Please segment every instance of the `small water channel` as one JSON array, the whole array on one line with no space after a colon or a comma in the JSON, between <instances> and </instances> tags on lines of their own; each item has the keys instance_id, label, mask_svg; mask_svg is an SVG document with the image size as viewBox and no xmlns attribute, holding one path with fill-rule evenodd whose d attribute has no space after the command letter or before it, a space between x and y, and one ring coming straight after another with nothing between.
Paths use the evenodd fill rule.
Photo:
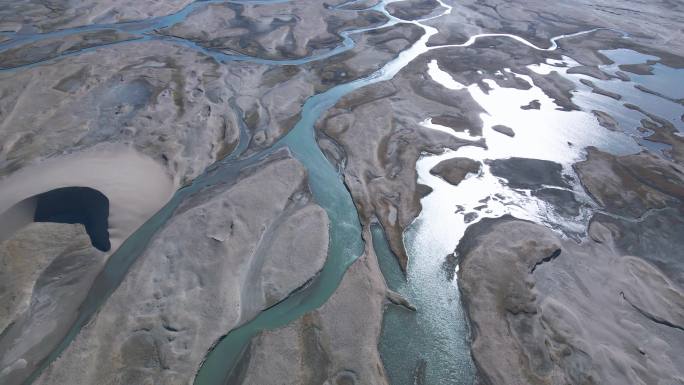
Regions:
<instances>
[{"instance_id":1,"label":"small water channel","mask_svg":"<svg viewBox=\"0 0 684 385\"><path fill-rule=\"evenodd\" d=\"M519 156L558 161L571 174L570 164L581 157L581 148L591 144L620 154L640 150L632 135L600 129L594 117L586 112L557 111L553 103L538 87L523 91L499 88L492 82L492 91L486 94L473 85L464 85L487 112L483 134L489 146L488 150L467 147L437 156L426 156L417 163L419 182L431 186L434 191L422 200L423 211L405 234L405 242L410 259L407 277L401 275L379 227L373 226L374 245L390 287L406 296L419 310L415 314L391 306L386 313L380 347L390 378L395 385L414 384L417 378L427 384L473 384L474 370L470 357L468 326L460 304L457 281L452 279L453 266L444 259L452 252L466 228L465 213L477 211L479 218L507 213L575 231L584 227L589 210L574 218L562 217L545 203L530 197L528 193L508 188L485 167L458 186L452 186L428 172L438 161L456 156L465 156L479 160ZM308 170L310 187L316 202L326 210L331 222L328 258L321 274L309 285L239 328L228 333L207 356L195 380L196 385L223 385L251 338L258 332L283 326L323 304L335 290L347 268L362 252L361 230L356 210L337 170L329 163L316 144L313 126L320 116L343 96L362 87L390 79L415 58L428 51L425 43L438 31L417 21L399 21L384 11L387 0L373 8L382 11L389 17L388 25L405 22L420 26L426 32L417 42L368 77L334 87L307 100L303 107L300 120L288 134L267 150L245 159L238 156L245 143L240 144L238 152L213 166L190 185L178 191L167 205L135 232L111 257L80 310L79 318L63 341L42 364L41 370L61 353L117 287L132 264L182 201L199 190L217 183L233 183L245 168L253 166L277 150L286 146ZM88 26L70 30L15 39L0 48L90 30L110 28L139 34L142 38L151 39L147 32L182 21L199 4L221 1L197 2L177 14L157 19L117 25ZM206 53L218 61L247 60L267 64L300 64L328 57L353 47L352 34L361 31L345 32L343 44L332 51L309 58L287 61L272 61L255 58L230 56L206 50L187 41L175 41ZM524 111L506 101L515 100L540 100L540 110ZM492 36L515 39L526 45L531 44L514 35L485 34L474 36L465 43L447 49L472 45L479 37ZM648 84L650 89L680 97L667 81ZM492 130L494 124L506 124L516 131L515 138L506 137ZM595 105L595 96L578 86L577 100L586 99L586 105ZM536 67L537 71L556 70L568 64L548 63ZM658 74L682 73L655 66ZM633 77L633 81L647 83L650 78ZM584 194L576 184L574 190L580 198ZM40 373L38 369L26 383L32 382ZM427 122L424 129L440 129ZM646 96L640 95L634 102L644 102ZM455 83L444 81L444 86L453 87ZM551 50L561 36L552 40ZM477 209L486 198L486 207ZM613 84L601 84L607 88Z\"/></svg>"},{"instance_id":2,"label":"small water channel","mask_svg":"<svg viewBox=\"0 0 684 385\"><path fill-rule=\"evenodd\" d=\"M643 114L625 107L625 103L633 103L668 120L682 132L684 106L667 99L680 97L681 91L668 85L680 83L684 72L657 64L653 67L654 75L632 76L630 80L611 79L602 81L583 75L566 73L568 69L580 64L566 57L561 61L550 61L529 67L536 72L547 74L554 70L576 84L573 99L583 111L564 111L526 76L504 69L507 76L516 76L533 86L527 90L500 87L492 80L484 80L489 89L486 93L476 84L462 85L441 69L437 60L430 61L425 70L431 78L446 88L467 90L486 112L481 116L484 123L483 132L488 148L464 147L438 155L425 154L417 163L418 182L431 187L433 191L421 200L422 212L405 233L404 241L409 257L408 272L404 277L385 242L380 227L373 227L374 246L383 272L390 288L402 294L417 308L416 314L395 306L388 307L385 313L380 349L392 385L439 384L474 384L475 373L469 353L470 333L459 297L457 256L452 254L468 226L486 217L499 217L506 214L546 225L565 236L580 238L584 236L587 222L597 208L577 180L572 164L584 158L584 148L590 145L614 154L636 153L646 147L660 151L663 147L643 139L650 133L638 130ZM505 180L492 174L488 160L522 157L553 161L561 164L565 175L572 180L572 192L580 207L578 215L571 215L533 195L530 190L510 188ZM456 157L465 157L482 162L481 170L454 186L429 171L442 161ZM600 67L603 71L614 75L620 64L639 64L656 58L626 50L602 51L616 63ZM619 130L609 130L601 126L591 111L597 108L614 116L619 121ZM601 87L623 95L620 100L594 93L580 79L590 79ZM422 123L425 129L443 131L458 137L469 136L435 124L429 119ZM510 137L493 130L494 125L504 125L512 128L516 136ZM520 107L535 99L541 108L524 110ZM663 94L665 98L641 91L639 85Z\"/></svg>"}]
</instances>

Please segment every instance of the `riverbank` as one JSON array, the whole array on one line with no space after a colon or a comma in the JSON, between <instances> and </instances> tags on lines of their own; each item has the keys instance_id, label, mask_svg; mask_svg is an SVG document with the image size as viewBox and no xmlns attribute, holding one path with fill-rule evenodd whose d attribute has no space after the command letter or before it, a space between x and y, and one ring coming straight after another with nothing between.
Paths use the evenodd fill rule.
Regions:
<instances>
[{"instance_id":1,"label":"riverbank","mask_svg":"<svg viewBox=\"0 0 684 385\"><path fill-rule=\"evenodd\" d=\"M233 2L214 1L157 5L110 4L111 8L55 9L52 24L28 1L26 16L8 18L0 46L2 97L0 101L0 193L14 223L0 247L0 261L13 278L11 295L0 296L7 311L0 323L0 383L85 384L101 381L209 385L226 383L448 383L469 385L476 381L504 381L507 369L521 384L547 380L580 383L602 378L656 382L660 375L678 378L676 336L682 267L677 259L681 225L681 163L684 95L670 85L680 80L681 48L668 29L681 18L680 6L648 23L624 23L642 16L612 4L565 6L540 15L537 1L489 5L422 0L394 2L360 1L313 5L300 1ZM108 198L111 251L103 254L94 247L88 224L36 223L33 197L66 184L97 190ZM396 258L404 282L388 291L377 258ZM464 301L475 333L471 360L469 326L460 301ZM643 14L652 15L670 6L664 2L645 6ZM628 336L608 321L624 319ZM491 220L506 214L525 220ZM606 351L590 345L601 340Z\"/></svg>"},{"instance_id":2,"label":"riverbank","mask_svg":"<svg viewBox=\"0 0 684 385\"><path fill-rule=\"evenodd\" d=\"M644 153L619 158L591 149L588 159L576 165L582 184L605 210L592 218L588 231L588 238L580 242L567 239L542 226L510 217L484 220L470 227L455 252L461 260L459 275L463 302L473 326L472 355L486 384L594 383L606 384L684 382L684 373L676 363L682 354L684 314L680 311L684 302L683 263L677 256L682 240L672 234L684 228L681 213L684 180L681 166Z\"/></svg>"},{"instance_id":3,"label":"riverbank","mask_svg":"<svg viewBox=\"0 0 684 385\"><path fill-rule=\"evenodd\" d=\"M60 354L67 363L79 354L73 351L62 352L103 302L123 277L158 229L163 228L165 219L171 220L189 197L205 188L234 183L242 168L259 162L283 145L277 142L296 124L303 101L313 94L330 88L338 82L372 72L383 59L390 58L417 37L414 28L375 25L360 37L358 49L345 34L345 44L331 41L328 47L300 59L301 64L324 60L330 55L348 50L335 73L329 74L330 65L314 63L301 70L257 57L234 61L229 70L190 47L163 41L120 41L105 48L106 41L89 40L91 45L78 45L69 51L55 51L56 61L43 62L33 43L23 46L29 64L8 71L0 77L10 85L3 109L11 112L5 121L7 145L2 148L2 174L18 182L6 186L22 186L29 182L20 177L29 164L37 164L39 172L49 171L45 158L71 157L83 161L89 152L96 152L108 161L108 166L118 170L132 168L135 172L117 174L121 176L145 175L139 185L154 186L154 177L138 164L115 162L118 158L103 149L101 142L115 142L121 153L140 151L176 187L190 183L118 250L126 234L120 230L120 218L133 208L137 198L129 180L108 179L105 168L94 174L103 183L88 179L89 172L80 163L58 164L56 176L67 175L77 184L103 189L113 200L110 210L113 259L98 257L97 263L88 262L88 275L81 269L76 275L80 286L69 287L71 306L62 306L59 314L47 307L41 319L56 318L58 326L37 350L28 353L29 339L21 337L22 345L11 342L27 330L43 338L42 321L11 317L7 321L12 327L3 332L0 344L8 353L3 364L2 378L19 383L37 378L42 369ZM204 354L227 332L281 301L286 295L310 281L315 271L302 280L295 279L300 272L296 269L290 272L274 271L288 281L289 289L269 287L265 306L252 297L244 298L243 308L257 308L204 344L204 351L189 364L199 366ZM306 165L319 179L324 177L329 187L333 171L301 140L290 146L301 159L312 158L321 163ZM353 255L338 256L339 264L325 270L332 291ZM115 326L104 324L102 331L89 336L84 344L92 351L100 334L125 333L125 321ZM34 99L45 106L47 115L32 115L29 122L17 118L28 114L25 98ZM325 208L335 216L337 228L356 218L354 212L336 214L332 207ZM51 297L47 289L25 294L27 300L35 301L39 293L51 302L64 302L61 296ZM127 376L138 376L136 365L145 366L146 356L127 361ZM337 231L332 238L346 241L345 251L353 253L352 234ZM123 26L133 33L148 31L150 26L138 21ZM313 219L311 209L299 214L290 213L293 220L304 223ZM32 208L27 206L14 217L29 223ZM33 40L22 34L20 41L48 42L53 36L50 32ZM141 199L153 198L157 210L167 201L146 193ZM59 188L54 179L39 178L45 188ZM176 23L191 15L191 6L178 13ZM296 236L290 225L287 235L279 235L277 243ZM133 227L138 227L153 213L134 209L137 216L148 215ZM40 273L45 263L39 257L33 273ZM218 161L233 151L226 163L235 162L234 168ZM331 250L341 254L340 241L334 241ZM155 22L168 23L173 17L159 17ZM335 190L326 192L339 205ZM59 123L55 129L47 130L47 122ZM89 38L77 29L71 34ZM338 25L340 29L350 30L353 25ZM12 241L11 245L25 247L25 243ZM117 190L127 191L128 195L116 195ZM69 29L55 33L69 34ZM203 172L213 162L213 169ZM91 375L110 376L100 372ZM302 250L289 250L295 255ZM326 201L320 193L316 198Z\"/></svg>"}]
</instances>

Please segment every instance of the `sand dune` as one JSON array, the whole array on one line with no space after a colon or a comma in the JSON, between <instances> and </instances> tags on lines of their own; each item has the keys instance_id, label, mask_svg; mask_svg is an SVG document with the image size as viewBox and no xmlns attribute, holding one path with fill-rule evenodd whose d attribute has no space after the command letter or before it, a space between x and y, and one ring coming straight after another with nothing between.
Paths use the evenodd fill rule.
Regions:
<instances>
[{"instance_id":1,"label":"sand dune","mask_svg":"<svg viewBox=\"0 0 684 385\"><path fill-rule=\"evenodd\" d=\"M0 241L7 239L17 230L31 222L34 203L31 198L37 195L54 189L73 186L90 187L103 193L109 200L109 234L113 251L137 228L166 203L176 189L170 177L162 166L151 159L126 146L103 144L81 152L47 159L25 167L0 181L0 237Z\"/></svg>"}]
</instances>

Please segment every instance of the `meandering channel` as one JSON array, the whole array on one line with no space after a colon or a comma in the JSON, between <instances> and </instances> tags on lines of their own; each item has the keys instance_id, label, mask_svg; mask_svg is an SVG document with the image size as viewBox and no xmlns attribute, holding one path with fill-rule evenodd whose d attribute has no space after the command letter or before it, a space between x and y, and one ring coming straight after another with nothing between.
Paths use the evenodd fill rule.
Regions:
<instances>
[{"instance_id":1,"label":"meandering channel","mask_svg":"<svg viewBox=\"0 0 684 385\"><path fill-rule=\"evenodd\" d=\"M221 63L242 60L275 65L298 65L327 58L354 47L352 35L370 30L383 28L400 23L410 23L422 28L424 33L419 40L369 76L336 86L307 100L301 111L301 119L290 132L268 149L247 158L240 157L247 140L243 127L240 144L234 154L212 166L191 184L179 190L166 205L125 241L110 258L105 268L96 280L80 310L78 319L60 343L25 383L29 384L39 376L42 370L60 355L118 286L137 257L143 252L154 235L172 215L181 202L203 188L219 183L233 183L244 169L257 164L275 151L287 147L308 170L310 187L316 202L326 210L330 219L330 241L327 261L322 271L309 285L294 293L283 301L259 314L255 319L228 333L208 354L196 377L195 384L200 385L224 384L251 338L260 331L279 327L322 305L336 289L347 268L362 252L361 226L356 209L339 173L325 157L317 145L314 132L314 125L321 115L346 95L360 88L393 78L399 71L416 58L429 50L451 47L465 47L473 44L481 37L501 37L512 38L538 50L553 50L557 48L556 41L562 38L593 32L593 30L552 38L550 48L540 48L515 35L499 34L482 34L471 37L464 44L432 47L427 46L428 41L439 30L416 21L398 19L387 12L384 7L393 0L386 0L373 7L387 16L388 21L381 26L342 32L343 44L324 53L296 60L267 60L254 57L230 55L205 49L189 41L173 38L169 40L203 52ZM164 17L127 23L87 26L42 34L16 36L0 46L1 50L41 40L94 30L112 29L135 34L141 39L158 39L163 37L151 36L149 32L180 22L200 5L227 2L210 0L193 3L178 13ZM450 13L452 8L442 3L443 11L434 17L440 17ZM67 55L77 55L100 47L93 47ZM45 63L44 61L10 69L14 70ZM280 1L263 1L267 3Z\"/></svg>"}]
</instances>

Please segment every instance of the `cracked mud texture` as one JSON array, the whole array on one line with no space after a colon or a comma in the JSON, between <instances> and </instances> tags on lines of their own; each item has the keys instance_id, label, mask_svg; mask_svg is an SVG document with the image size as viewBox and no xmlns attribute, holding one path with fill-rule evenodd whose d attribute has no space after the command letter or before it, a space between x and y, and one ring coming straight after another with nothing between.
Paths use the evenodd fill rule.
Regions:
<instances>
[{"instance_id":1,"label":"cracked mud texture","mask_svg":"<svg viewBox=\"0 0 684 385\"><path fill-rule=\"evenodd\" d=\"M324 210L312 202L307 186L305 169L285 151L280 151L263 163L245 171L237 183L231 186L215 186L187 199L154 238L120 285L88 326L84 328L63 354L44 371L35 384L147 383L186 384L191 382L206 353L220 337L230 330L250 320L264 309L280 301L315 275L322 267L326 259L328 243L328 219Z\"/></svg>"}]
</instances>

